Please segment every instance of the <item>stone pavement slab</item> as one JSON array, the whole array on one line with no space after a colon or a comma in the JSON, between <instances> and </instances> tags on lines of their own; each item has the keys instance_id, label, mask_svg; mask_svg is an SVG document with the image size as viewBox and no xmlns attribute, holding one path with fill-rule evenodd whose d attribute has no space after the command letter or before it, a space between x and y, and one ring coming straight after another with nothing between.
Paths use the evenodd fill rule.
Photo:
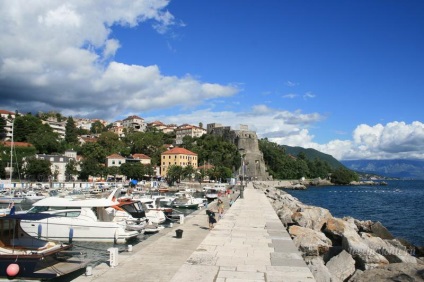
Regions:
<instances>
[{"instance_id":1,"label":"stone pavement slab","mask_svg":"<svg viewBox=\"0 0 424 282\"><path fill-rule=\"evenodd\" d=\"M175 282L186 281L214 281L218 282L249 281L316 281L293 242L264 194L259 190L255 190L250 184L244 192L244 198L237 200L201 243L197 249L171 279Z\"/></svg>"}]
</instances>

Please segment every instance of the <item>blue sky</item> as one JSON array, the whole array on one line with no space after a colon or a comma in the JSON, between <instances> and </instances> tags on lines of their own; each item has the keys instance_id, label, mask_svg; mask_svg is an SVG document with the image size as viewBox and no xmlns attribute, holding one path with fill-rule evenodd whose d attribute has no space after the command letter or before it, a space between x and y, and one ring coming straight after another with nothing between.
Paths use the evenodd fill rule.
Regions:
<instances>
[{"instance_id":1,"label":"blue sky","mask_svg":"<svg viewBox=\"0 0 424 282\"><path fill-rule=\"evenodd\" d=\"M128 0L108 3L97 1L4 1L0 6L0 86L1 108L29 112L57 110L66 115L107 119L113 121L135 113L149 121L160 120L166 123L219 123L237 128L239 124L246 124L259 135L281 144L313 148L341 159L357 159L424 158L423 92L424 88L424 1L281 1L227 0L205 1Z\"/></svg>"}]
</instances>

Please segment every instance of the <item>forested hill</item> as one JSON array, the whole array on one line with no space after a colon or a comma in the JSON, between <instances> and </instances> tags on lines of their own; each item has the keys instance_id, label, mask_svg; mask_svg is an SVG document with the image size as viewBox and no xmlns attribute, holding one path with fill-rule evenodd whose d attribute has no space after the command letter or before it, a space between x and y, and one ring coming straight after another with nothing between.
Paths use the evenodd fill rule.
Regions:
<instances>
[{"instance_id":1,"label":"forested hill","mask_svg":"<svg viewBox=\"0 0 424 282\"><path fill-rule=\"evenodd\" d=\"M336 168L344 166L342 163L337 160L332 156L321 152L314 149L308 148L306 149L302 147L289 147L291 146L281 145L283 146L287 154L289 154L295 156L299 155L299 153L303 152L309 160L313 160L317 158L328 163L332 168Z\"/></svg>"}]
</instances>

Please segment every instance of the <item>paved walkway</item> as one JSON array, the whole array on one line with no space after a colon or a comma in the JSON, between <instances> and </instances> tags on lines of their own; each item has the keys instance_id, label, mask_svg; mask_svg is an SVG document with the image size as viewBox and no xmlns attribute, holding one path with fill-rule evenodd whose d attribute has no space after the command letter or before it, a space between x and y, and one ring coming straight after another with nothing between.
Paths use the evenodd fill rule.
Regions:
<instances>
[{"instance_id":1,"label":"paved walkway","mask_svg":"<svg viewBox=\"0 0 424 282\"><path fill-rule=\"evenodd\" d=\"M265 195L250 184L245 190L243 199L239 199L226 211L223 219L219 220L214 229L209 232L205 210L198 211L187 217L183 225L177 225L170 229L166 229L133 247L133 252L123 253L118 256L119 265L113 268L104 265L94 268L92 276L81 276L73 281L117 281L121 280L130 281L214 281L218 282L255 281L315 281L310 271ZM178 227L183 230L183 236L179 239L175 237L175 231Z\"/></svg>"}]
</instances>

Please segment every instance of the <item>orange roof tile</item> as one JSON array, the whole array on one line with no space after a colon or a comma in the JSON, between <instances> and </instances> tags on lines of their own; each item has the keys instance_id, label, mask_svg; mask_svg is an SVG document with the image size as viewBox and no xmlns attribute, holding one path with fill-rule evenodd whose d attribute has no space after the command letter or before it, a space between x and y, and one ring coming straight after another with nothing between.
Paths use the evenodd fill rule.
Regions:
<instances>
[{"instance_id":1,"label":"orange roof tile","mask_svg":"<svg viewBox=\"0 0 424 282\"><path fill-rule=\"evenodd\" d=\"M108 158L115 159L125 159L125 158L118 154L113 154L106 157L107 158L110 159Z\"/></svg>"},{"instance_id":2,"label":"orange roof tile","mask_svg":"<svg viewBox=\"0 0 424 282\"><path fill-rule=\"evenodd\" d=\"M172 149L164 152L163 151L162 155L177 154L192 155L196 155L197 157L197 154L188 150L184 148L178 147L176 147Z\"/></svg>"},{"instance_id":3,"label":"orange roof tile","mask_svg":"<svg viewBox=\"0 0 424 282\"><path fill-rule=\"evenodd\" d=\"M150 157L144 154L134 154L131 156L135 159L151 159Z\"/></svg>"},{"instance_id":4,"label":"orange roof tile","mask_svg":"<svg viewBox=\"0 0 424 282\"><path fill-rule=\"evenodd\" d=\"M13 146L18 147L32 147L33 145L31 143L23 142L13 142ZM1 143L3 144L3 145L7 147L11 147L12 142L8 141L5 141Z\"/></svg>"}]
</instances>

